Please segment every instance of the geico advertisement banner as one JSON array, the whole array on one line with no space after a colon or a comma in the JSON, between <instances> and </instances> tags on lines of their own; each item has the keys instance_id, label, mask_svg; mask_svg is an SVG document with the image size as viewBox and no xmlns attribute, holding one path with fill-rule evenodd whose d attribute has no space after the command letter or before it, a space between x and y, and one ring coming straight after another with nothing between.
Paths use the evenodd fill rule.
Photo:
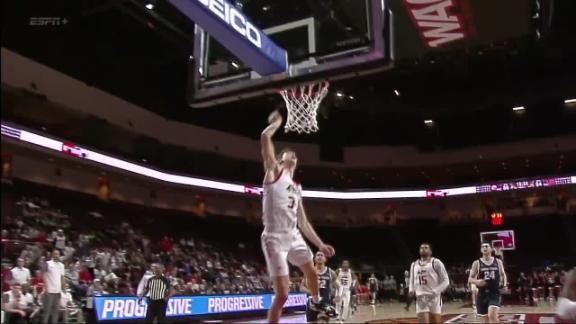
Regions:
<instances>
[{"instance_id":1,"label":"geico advertisement banner","mask_svg":"<svg viewBox=\"0 0 576 324\"><path fill-rule=\"evenodd\" d=\"M259 74L264 75L286 72L288 68L288 60L287 51L274 43L264 32L259 29L233 4L226 0L168 0L172 5L201 27L243 62Z\"/></svg>"},{"instance_id":2,"label":"geico advertisement banner","mask_svg":"<svg viewBox=\"0 0 576 324\"><path fill-rule=\"evenodd\" d=\"M168 302L166 316L171 317L188 316L214 314L233 313L251 311L269 310L274 298L273 294L263 294L261 295L237 295L215 296L177 296L170 298ZM95 300L98 321L115 320L141 319L145 318L147 306L146 298L139 302L137 297L113 296L97 296ZM292 307L305 306L307 299L306 294L291 294L283 308Z\"/></svg>"}]
</instances>

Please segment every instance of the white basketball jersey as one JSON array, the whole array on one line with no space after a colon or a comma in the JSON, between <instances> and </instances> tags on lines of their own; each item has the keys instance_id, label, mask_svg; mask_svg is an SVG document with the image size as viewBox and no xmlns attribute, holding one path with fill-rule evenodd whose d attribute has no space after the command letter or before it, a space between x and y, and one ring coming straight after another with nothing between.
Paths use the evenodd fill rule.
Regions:
<instances>
[{"instance_id":1,"label":"white basketball jersey","mask_svg":"<svg viewBox=\"0 0 576 324\"><path fill-rule=\"evenodd\" d=\"M271 184L264 183L263 188L263 217L264 231L269 233L280 232L289 232L296 229L297 225L297 210L301 200L301 187L293 181L288 172L281 170L279 177Z\"/></svg>"},{"instance_id":2,"label":"white basketball jersey","mask_svg":"<svg viewBox=\"0 0 576 324\"><path fill-rule=\"evenodd\" d=\"M422 295L432 294L434 288L438 286L439 280L438 274L434 268L433 265L435 258L431 258L429 262L421 263L421 260L418 260L413 263L414 284L414 290L417 296Z\"/></svg>"},{"instance_id":3,"label":"white basketball jersey","mask_svg":"<svg viewBox=\"0 0 576 324\"><path fill-rule=\"evenodd\" d=\"M340 286L343 291L349 291L352 285L352 273L350 269L346 272L345 272L341 269L339 269L337 279Z\"/></svg>"}]
</instances>

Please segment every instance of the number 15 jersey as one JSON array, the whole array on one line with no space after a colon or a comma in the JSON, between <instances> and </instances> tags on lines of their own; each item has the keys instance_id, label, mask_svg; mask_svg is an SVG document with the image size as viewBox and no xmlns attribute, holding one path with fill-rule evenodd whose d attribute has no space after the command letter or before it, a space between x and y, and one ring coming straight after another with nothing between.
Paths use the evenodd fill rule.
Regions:
<instances>
[{"instance_id":1,"label":"number 15 jersey","mask_svg":"<svg viewBox=\"0 0 576 324\"><path fill-rule=\"evenodd\" d=\"M288 172L281 170L276 180L271 183L264 183L263 188L263 218L264 232L271 233L281 233L294 231L297 227L297 212L301 199L301 186L292 180Z\"/></svg>"},{"instance_id":2,"label":"number 15 jersey","mask_svg":"<svg viewBox=\"0 0 576 324\"><path fill-rule=\"evenodd\" d=\"M419 260L413 262L411 268L411 275L410 290L415 292L416 296L436 294L444 290L448 279L445 271L446 271L441 261L435 258L431 258L428 262L423 262Z\"/></svg>"}]
</instances>

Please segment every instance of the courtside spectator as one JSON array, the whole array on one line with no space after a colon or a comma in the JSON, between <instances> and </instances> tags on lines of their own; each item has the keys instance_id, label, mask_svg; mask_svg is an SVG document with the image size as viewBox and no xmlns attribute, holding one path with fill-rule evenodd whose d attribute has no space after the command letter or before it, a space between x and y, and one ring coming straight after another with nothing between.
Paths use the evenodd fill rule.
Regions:
<instances>
[{"instance_id":1,"label":"courtside spectator","mask_svg":"<svg viewBox=\"0 0 576 324\"><path fill-rule=\"evenodd\" d=\"M63 250L62 251L66 248L66 237L64 233L63 229L58 229L57 231L52 234L52 239L54 243L54 247L59 250Z\"/></svg>"},{"instance_id":2,"label":"courtside spectator","mask_svg":"<svg viewBox=\"0 0 576 324\"><path fill-rule=\"evenodd\" d=\"M30 283L31 278L31 274L29 269L25 267L24 266L24 259L22 258L18 258L17 261L17 266L11 269L11 273L12 281L21 285L28 284Z\"/></svg>"},{"instance_id":3,"label":"courtside spectator","mask_svg":"<svg viewBox=\"0 0 576 324\"><path fill-rule=\"evenodd\" d=\"M60 261L60 251L56 249L52 251L52 259L47 261L41 260L41 268L44 275L45 290L43 303L44 307L43 312L43 323L47 323L51 320L52 323L58 323L59 321L61 294L64 288L65 282L65 267Z\"/></svg>"},{"instance_id":4,"label":"courtside spectator","mask_svg":"<svg viewBox=\"0 0 576 324\"><path fill-rule=\"evenodd\" d=\"M11 290L3 294L2 299L3 306L3 310L7 313L7 318L6 323L24 323L28 322L30 314L32 314L33 310L33 305L34 301L31 294L26 294L22 291L22 287L19 283L12 284Z\"/></svg>"}]
</instances>

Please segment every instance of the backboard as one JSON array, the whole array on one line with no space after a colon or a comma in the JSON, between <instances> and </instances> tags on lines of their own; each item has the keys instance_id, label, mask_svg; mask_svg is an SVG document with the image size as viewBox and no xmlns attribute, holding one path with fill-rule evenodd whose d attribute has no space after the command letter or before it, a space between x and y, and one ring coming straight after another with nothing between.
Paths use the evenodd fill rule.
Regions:
<instances>
[{"instance_id":1,"label":"backboard","mask_svg":"<svg viewBox=\"0 0 576 324\"><path fill-rule=\"evenodd\" d=\"M480 232L480 239L481 243L486 243L490 244L494 248L500 247L504 251L511 250L515 250L516 246L515 245L516 242L514 232L513 230L500 230L502 231Z\"/></svg>"},{"instance_id":2,"label":"backboard","mask_svg":"<svg viewBox=\"0 0 576 324\"><path fill-rule=\"evenodd\" d=\"M286 1L264 0L229 0L230 4L247 17L277 45L286 50L288 58L288 69L284 72L261 75L257 73L214 38L198 23L195 28L194 54L190 61L190 69L189 102L192 107L206 107L228 102L275 93L281 88L308 81L327 80L331 81L348 78L382 70L391 59L390 40L390 16L384 0L296 0Z\"/></svg>"}]
</instances>

